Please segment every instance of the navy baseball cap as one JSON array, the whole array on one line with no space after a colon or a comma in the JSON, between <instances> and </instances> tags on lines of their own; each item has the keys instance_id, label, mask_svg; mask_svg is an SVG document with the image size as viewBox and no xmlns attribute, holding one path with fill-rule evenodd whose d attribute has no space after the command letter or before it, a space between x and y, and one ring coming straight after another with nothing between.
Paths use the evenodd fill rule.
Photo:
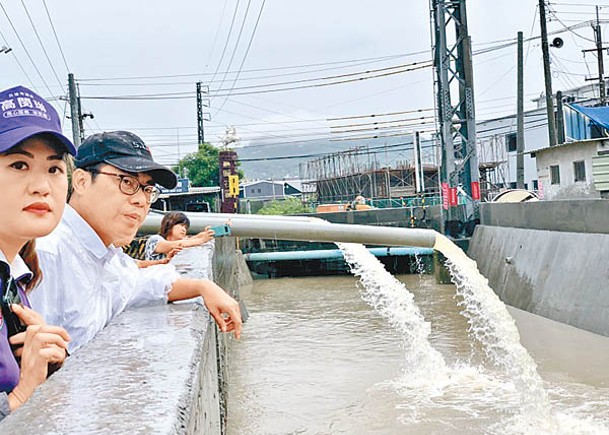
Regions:
<instances>
[{"instance_id":1,"label":"navy baseball cap","mask_svg":"<svg viewBox=\"0 0 609 435\"><path fill-rule=\"evenodd\" d=\"M22 141L37 134L48 133L56 137L66 148L70 154L75 155L76 149L70 140L62 134L60 119L55 109L44 99L32 91L22 86L18 86L0 92L0 152L5 152Z\"/></svg>"},{"instance_id":2,"label":"navy baseball cap","mask_svg":"<svg viewBox=\"0 0 609 435\"><path fill-rule=\"evenodd\" d=\"M101 163L106 163L126 172L135 173L146 173L150 175L155 183L169 189L174 188L177 184L177 177L175 173L166 167L154 161L150 151L141 138L134 134L126 131L113 131L93 134L85 139L79 146L74 165L78 168L86 168Z\"/></svg>"}]
</instances>

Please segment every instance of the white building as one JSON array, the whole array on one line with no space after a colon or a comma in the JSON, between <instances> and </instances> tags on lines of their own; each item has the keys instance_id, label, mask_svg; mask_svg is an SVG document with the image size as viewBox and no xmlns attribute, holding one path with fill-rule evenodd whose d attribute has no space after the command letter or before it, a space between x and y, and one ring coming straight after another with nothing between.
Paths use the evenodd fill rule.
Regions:
<instances>
[{"instance_id":1,"label":"white building","mask_svg":"<svg viewBox=\"0 0 609 435\"><path fill-rule=\"evenodd\" d=\"M477 142L478 158L481 175L481 180L485 180L498 189L507 188L516 188L516 115L514 114L477 123ZM525 189L536 191L540 188L536 162L531 155L531 151L544 149L549 146L547 119L545 104L545 96L532 100L537 104L537 108L525 112L524 117L525 149L524 164L524 175ZM563 110L565 139L566 143L602 137L605 135L602 129L591 123L587 117L571 108L568 104L575 101L583 105L594 105L598 100L598 85L589 84L581 87L563 92Z\"/></svg>"},{"instance_id":2,"label":"white building","mask_svg":"<svg viewBox=\"0 0 609 435\"><path fill-rule=\"evenodd\" d=\"M609 144L609 139L591 139L582 141L572 142L537 150L531 153L536 159L539 184L539 193L542 199L549 200L592 198L600 198L604 196L602 189L606 189L602 180L604 172L599 164L609 160Z\"/></svg>"}]
</instances>

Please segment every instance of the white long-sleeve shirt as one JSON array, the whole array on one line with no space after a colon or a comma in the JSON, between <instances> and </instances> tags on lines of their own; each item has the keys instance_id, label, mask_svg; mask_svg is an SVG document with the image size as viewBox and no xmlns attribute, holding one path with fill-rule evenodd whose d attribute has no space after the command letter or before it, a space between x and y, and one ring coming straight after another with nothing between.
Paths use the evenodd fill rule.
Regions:
<instances>
[{"instance_id":1,"label":"white long-sleeve shirt","mask_svg":"<svg viewBox=\"0 0 609 435\"><path fill-rule=\"evenodd\" d=\"M107 247L89 225L74 209L67 205L60 224L50 235L37 240L37 250L43 275L42 281L30 295L31 306L42 315L48 324L63 326L68 331L72 339L68 350L72 352L89 341L115 317L127 308L167 302L167 296L173 283L180 277L172 265L160 265L140 269L132 258L125 254L122 250L111 245Z\"/></svg>"}]
</instances>

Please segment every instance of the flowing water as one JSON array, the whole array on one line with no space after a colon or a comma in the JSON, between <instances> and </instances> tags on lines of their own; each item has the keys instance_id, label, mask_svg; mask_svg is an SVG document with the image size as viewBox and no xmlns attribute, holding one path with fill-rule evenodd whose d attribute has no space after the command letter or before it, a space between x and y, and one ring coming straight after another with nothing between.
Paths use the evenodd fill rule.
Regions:
<instances>
[{"instance_id":1,"label":"flowing water","mask_svg":"<svg viewBox=\"0 0 609 435\"><path fill-rule=\"evenodd\" d=\"M355 245L342 245L354 271L360 278L346 277L287 279L256 281L249 294L244 294L251 315L241 341L231 343L229 374L228 434L426 434L435 433L458 434L552 433L561 434L609 434L609 339L514 309L506 309L468 260L444 246L437 247L451 260L449 267L457 285L437 285L433 277L414 275L391 277Z\"/></svg>"}]
</instances>

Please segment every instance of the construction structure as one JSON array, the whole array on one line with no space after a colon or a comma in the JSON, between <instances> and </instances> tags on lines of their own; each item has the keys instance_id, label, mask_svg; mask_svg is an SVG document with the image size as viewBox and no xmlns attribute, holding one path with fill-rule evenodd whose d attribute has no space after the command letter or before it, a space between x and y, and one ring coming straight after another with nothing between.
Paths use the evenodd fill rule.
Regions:
<instances>
[{"instance_id":1,"label":"construction structure","mask_svg":"<svg viewBox=\"0 0 609 435\"><path fill-rule=\"evenodd\" d=\"M355 196L359 195L376 200L381 199L389 200L415 196L437 196L439 192L438 175L438 169L436 165L430 164L414 165L407 161L397 161L394 167L385 166L381 167L378 161L366 147L359 147L348 151L330 154L300 165L300 178L310 180L316 186L317 198L318 203L330 203L351 201ZM421 168L422 179L417 181L417 168Z\"/></svg>"},{"instance_id":2,"label":"construction structure","mask_svg":"<svg viewBox=\"0 0 609 435\"><path fill-rule=\"evenodd\" d=\"M440 142L441 158L441 180L443 201L443 208L447 214L447 220L458 219L452 212L452 208L458 204L457 192L463 192L475 203L480 200L480 191L476 139L471 42L468 32L465 0L431 0L433 21L435 81L437 104L438 137Z\"/></svg>"}]
</instances>

